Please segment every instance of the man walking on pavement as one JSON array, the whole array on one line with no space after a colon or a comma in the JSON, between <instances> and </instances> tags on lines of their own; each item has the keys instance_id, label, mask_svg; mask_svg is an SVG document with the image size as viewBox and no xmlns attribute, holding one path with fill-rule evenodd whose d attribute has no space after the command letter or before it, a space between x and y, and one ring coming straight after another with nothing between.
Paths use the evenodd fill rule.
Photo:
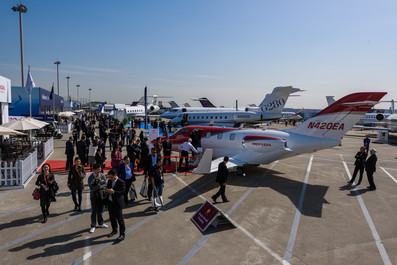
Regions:
<instances>
[{"instance_id":1,"label":"man walking on pavement","mask_svg":"<svg viewBox=\"0 0 397 265\"><path fill-rule=\"evenodd\" d=\"M228 170L226 165L229 160L229 156L225 156L223 160L223 162L219 163L218 168L217 176L216 178L216 182L219 183L220 187L219 191L214 195L210 198L212 198L214 203L217 203L216 199L220 196L222 197L223 202L229 202L229 201L225 195L226 181L227 183L228 175Z\"/></svg>"}]
</instances>

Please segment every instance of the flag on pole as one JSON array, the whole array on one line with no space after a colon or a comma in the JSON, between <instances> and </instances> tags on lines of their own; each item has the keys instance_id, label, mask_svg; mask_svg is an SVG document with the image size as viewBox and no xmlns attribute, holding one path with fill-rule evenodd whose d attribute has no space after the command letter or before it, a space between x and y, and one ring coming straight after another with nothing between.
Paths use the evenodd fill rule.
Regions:
<instances>
[{"instance_id":1,"label":"flag on pole","mask_svg":"<svg viewBox=\"0 0 397 265\"><path fill-rule=\"evenodd\" d=\"M51 90L49 98L52 100L53 99L54 89L54 85L53 85Z\"/></svg>"},{"instance_id":2,"label":"flag on pole","mask_svg":"<svg viewBox=\"0 0 397 265\"><path fill-rule=\"evenodd\" d=\"M25 89L28 94L30 95L32 90L35 86L35 83L34 82L31 74L29 70L28 73L26 85Z\"/></svg>"}]
</instances>

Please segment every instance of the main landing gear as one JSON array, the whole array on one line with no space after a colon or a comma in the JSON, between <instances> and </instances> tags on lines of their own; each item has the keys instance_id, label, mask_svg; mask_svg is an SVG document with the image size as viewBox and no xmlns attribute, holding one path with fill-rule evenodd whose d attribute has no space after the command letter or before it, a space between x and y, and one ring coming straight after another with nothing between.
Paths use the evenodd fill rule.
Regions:
<instances>
[{"instance_id":1,"label":"main landing gear","mask_svg":"<svg viewBox=\"0 0 397 265\"><path fill-rule=\"evenodd\" d=\"M246 176L245 172L243 168L244 167L237 167L236 170L236 174L239 176Z\"/></svg>"}]
</instances>

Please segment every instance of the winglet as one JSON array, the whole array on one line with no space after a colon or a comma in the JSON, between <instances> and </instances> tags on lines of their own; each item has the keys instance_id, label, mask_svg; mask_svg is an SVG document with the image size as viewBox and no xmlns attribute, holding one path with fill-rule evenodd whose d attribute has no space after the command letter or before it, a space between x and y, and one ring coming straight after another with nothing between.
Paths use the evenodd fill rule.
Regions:
<instances>
[{"instance_id":1,"label":"winglet","mask_svg":"<svg viewBox=\"0 0 397 265\"><path fill-rule=\"evenodd\" d=\"M197 168L193 170L195 172L193 173L202 174L207 174L211 173L211 165L212 161L213 149L206 149L201 159Z\"/></svg>"}]
</instances>

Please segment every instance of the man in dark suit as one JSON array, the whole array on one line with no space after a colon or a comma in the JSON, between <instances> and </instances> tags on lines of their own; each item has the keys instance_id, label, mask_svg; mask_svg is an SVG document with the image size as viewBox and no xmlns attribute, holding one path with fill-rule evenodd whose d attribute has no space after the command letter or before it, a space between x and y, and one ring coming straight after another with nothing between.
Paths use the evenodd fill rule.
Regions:
<instances>
[{"instance_id":1,"label":"man in dark suit","mask_svg":"<svg viewBox=\"0 0 397 265\"><path fill-rule=\"evenodd\" d=\"M218 168L217 176L216 178L216 182L219 183L220 187L219 191L214 195L211 198L213 199L214 203L217 203L216 199L220 196L222 197L223 202L228 202L228 200L225 195L226 181L227 183L228 175L228 170L226 164L229 160L229 156L225 156L223 160L223 162L219 163Z\"/></svg>"},{"instance_id":2,"label":"man in dark suit","mask_svg":"<svg viewBox=\"0 0 397 265\"><path fill-rule=\"evenodd\" d=\"M169 140L168 136L167 135L165 139L162 143L163 149L164 160L163 158L163 165L165 165L166 161L168 161L168 165L171 166L171 160L170 155L171 157L172 144Z\"/></svg>"},{"instance_id":3,"label":"man in dark suit","mask_svg":"<svg viewBox=\"0 0 397 265\"><path fill-rule=\"evenodd\" d=\"M355 155L356 160L354 164L355 166L354 173L353 171L352 179L347 183L352 184L353 184L354 181L358 172L359 170L360 172L359 180L357 184L358 185L360 185L361 182L363 177L364 168L364 164L367 157L367 153L365 151L365 147L361 147L359 152Z\"/></svg>"},{"instance_id":4,"label":"man in dark suit","mask_svg":"<svg viewBox=\"0 0 397 265\"><path fill-rule=\"evenodd\" d=\"M128 194L134 181L136 180L134 172L133 164L130 162L130 158L126 155L123 159L123 163L120 164L118 168L118 173L117 173L120 179L122 179L125 183L126 188L124 194L124 200L126 206L128 203ZM131 197L132 202L134 199L135 201L135 197Z\"/></svg>"},{"instance_id":5,"label":"man in dark suit","mask_svg":"<svg viewBox=\"0 0 397 265\"><path fill-rule=\"evenodd\" d=\"M144 172L147 172L143 174L145 174L145 178L149 177L148 176L148 174L151 168L156 164L157 158L161 158L161 155L156 153L155 147L151 149L151 154L150 154L146 157L145 164ZM149 178L148 185L148 200L150 201L151 199L153 187L151 182Z\"/></svg>"},{"instance_id":6,"label":"man in dark suit","mask_svg":"<svg viewBox=\"0 0 397 265\"><path fill-rule=\"evenodd\" d=\"M67 172L73 165L73 158L75 153L74 150L73 142L73 138L74 137L70 136L68 141L66 142L66 146L65 153L67 157L66 164L65 170L66 168Z\"/></svg>"},{"instance_id":7,"label":"man in dark suit","mask_svg":"<svg viewBox=\"0 0 397 265\"><path fill-rule=\"evenodd\" d=\"M110 237L116 235L118 231L117 226L117 222L120 229L120 234L117 240L120 241L124 240L125 236L125 225L123 217L122 209L124 205L124 197L123 195L125 191L125 185L124 181L118 178L116 170L112 169L108 173L109 180L108 181L106 191L109 195L108 200L109 198L108 210L112 228L112 232L107 236Z\"/></svg>"},{"instance_id":8,"label":"man in dark suit","mask_svg":"<svg viewBox=\"0 0 397 265\"><path fill-rule=\"evenodd\" d=\"M79 141L77 143L77 154L79 157L83 166L85 166L86 160L85 161L87 148L86 141L86 139L84 135L83 135Z\"/></svg>"},{"instance_id":9,"label":"man in dark suit","mask_svg":"<svg viewBox=\"0 0 397 265\"><path fill-rule=\"evenodd\" d=\"M367 173L368 183L369 181L370 186L366 187L370 190L376 190L376 187L373 180L373 175L375 171L376 173L376 164L377 160L376 151L375 149L371 149L370 152L370 156L365 162L365 169Z\"/></svg>"}]
</instances>

